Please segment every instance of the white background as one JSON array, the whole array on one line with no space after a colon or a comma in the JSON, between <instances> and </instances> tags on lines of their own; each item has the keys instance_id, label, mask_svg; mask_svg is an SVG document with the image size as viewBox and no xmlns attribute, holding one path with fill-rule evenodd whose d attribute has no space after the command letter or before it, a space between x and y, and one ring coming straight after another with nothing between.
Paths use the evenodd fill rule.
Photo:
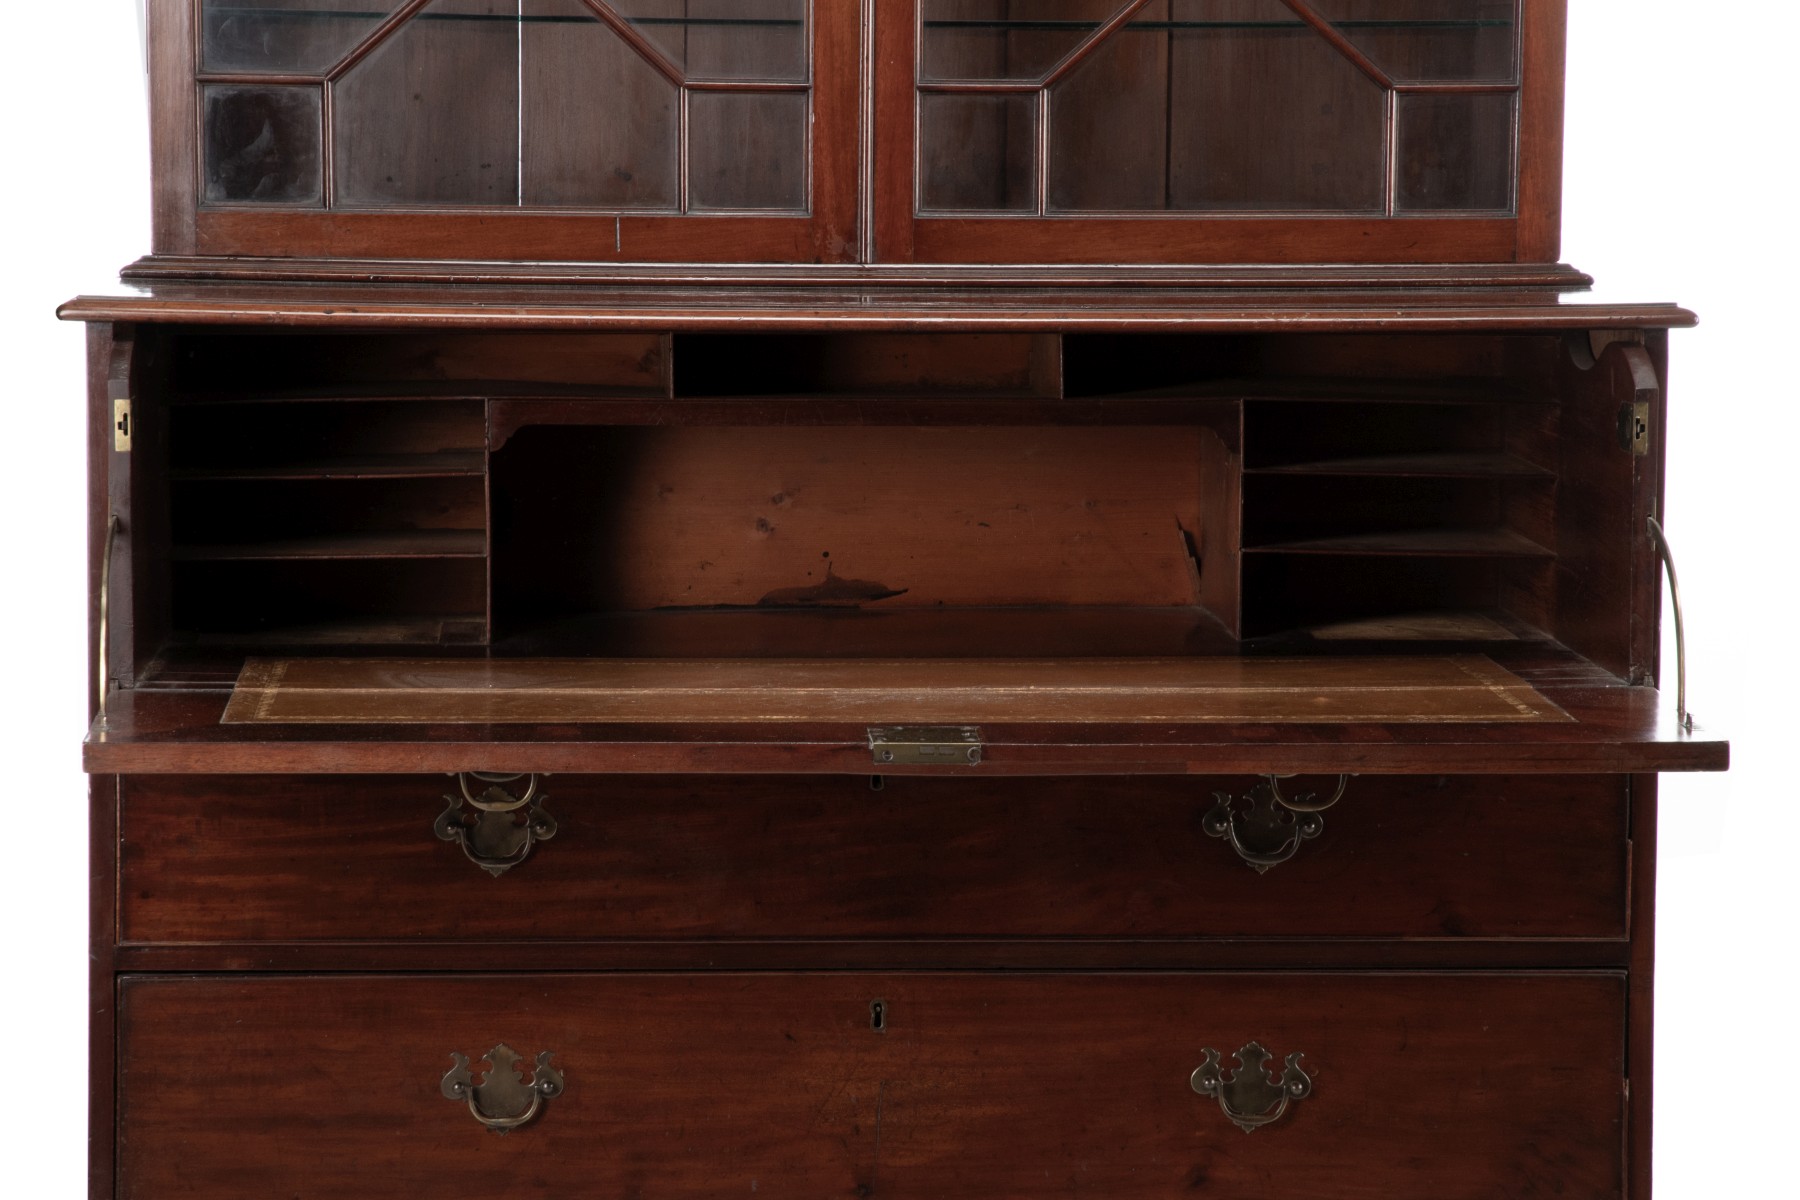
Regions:
<instances>
[{"instance_id":1,"label":"white background","mask_svg":"<svg viewBox=\"0 0 1800 1200\"><path fill-rule=\"evenodd\" d=\"M1731 774L1665 779L1658 944L1657 1171L1662 1196L1792 1194L1792 1025L1800 796L1776 765L1800 738L1795 576L1800 415L1796 415L1795 279L1797 6L1768 0L1711 6L1671 0L1571 0L1564 258L1598 277L1607 299L1677 301L1701 312L1701 328L1673 334L1667 527L1680 560L1689 625L1690 701L1700 720L1734 738ZM0 440L0 509L8 574L1 586L0 727L8 789L0 834L0 1026L9 1041L0 1061L0 1133L8 1194L70 1200L84 1191L85 795L78 754L85 697L83 348L80 329L54 321L53 307L76 293L108 286L120 266L149 248L148 154L136 0L16 0L5 5L0 250Z\"/></svg>"}]
</instances>

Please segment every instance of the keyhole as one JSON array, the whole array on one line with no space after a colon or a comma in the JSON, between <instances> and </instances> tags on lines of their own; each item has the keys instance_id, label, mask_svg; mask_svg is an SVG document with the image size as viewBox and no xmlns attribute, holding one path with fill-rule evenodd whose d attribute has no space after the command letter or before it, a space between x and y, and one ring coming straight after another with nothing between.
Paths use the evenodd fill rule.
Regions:
<instances>
[{"instance_id":1,"label":"keyhole","mask_svg":"<svg viewBox=\"0 0 1800 1200\"><path fill-rule=\"evenodd\" d=\"M870 1009L871 1014L870 1023L872 1031L879 1033L886 1033L886 1008L885 1001L878 999L871 1002Z\"/></svg>"},{"instance_id":2,"label":"keyhole","mask_svg":"<svg viewBox=\"0 0 1800 1200\"><path fill-rule=\"evenodd\" d=\"M872 792L879 792L883 790L885 785L885 781L883 776L879 774L874 774L869 777L869 787Z\"/></svg>"}]
</instances>

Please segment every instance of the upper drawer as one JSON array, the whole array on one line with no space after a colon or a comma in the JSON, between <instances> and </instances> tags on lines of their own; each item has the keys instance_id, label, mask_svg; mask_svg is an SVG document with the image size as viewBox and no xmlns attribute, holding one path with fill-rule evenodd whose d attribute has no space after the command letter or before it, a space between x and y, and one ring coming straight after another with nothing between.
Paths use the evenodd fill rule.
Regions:
<instances>
[{"instance_id":1,"label":"upper drawer","mask_svg":"<svg viewBox=\"0 0 1800 1200\"><path fill-rule=\"evenodd\" d=\"M1305 818L1276 809L1248 778L944 779L888 776L877 793L864 777L546 777L533 808L487 818L502 836L473 846L491 857L515 856L526 847L511 823L530 810L555 823L554 834L493 879L434 829L452 794L464 823L474 818L454 779L439 776L123 777L120 930L126 943L631 939L850 939L1328 937L1415 939L1617 939L1626 935L1626 780L1621 777L1356 777L1330 811ZM1292 780L1291 790L1327 797L1332 780ZM1284 823L1273 833L1253 827L1259 809ZM1238 845L1268 869L1252 871ZM1323 825L1303 837L1299 820Z\"/></svg>"}]
</instances>

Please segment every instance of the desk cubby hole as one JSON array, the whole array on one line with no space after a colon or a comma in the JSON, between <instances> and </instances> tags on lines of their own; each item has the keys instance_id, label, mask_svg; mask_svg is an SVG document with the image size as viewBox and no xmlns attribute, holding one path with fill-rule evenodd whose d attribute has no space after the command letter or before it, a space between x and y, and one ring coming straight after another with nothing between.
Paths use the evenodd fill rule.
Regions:
<instances>
[{"instance_id":1,"label":"desk cubby hole","mask_svg":"<svg viewBox=\"0 0 1800 1200\"><path fill-rule=\"evenodd\" d=\"M1634 499L1597 413L1616 407L1605 373L1570 360L1559 337L1504 335L673 334L214 335L178 337L168 417L169 627L176 639L229 645L490 646L494 654L945 657L1230 654L1321 643L1558 640L1622 673L1627 652L1581 616L1629 587L1629 564L1562 544L1569 478L1625 522Z\"/></svg>"}]
</instances>

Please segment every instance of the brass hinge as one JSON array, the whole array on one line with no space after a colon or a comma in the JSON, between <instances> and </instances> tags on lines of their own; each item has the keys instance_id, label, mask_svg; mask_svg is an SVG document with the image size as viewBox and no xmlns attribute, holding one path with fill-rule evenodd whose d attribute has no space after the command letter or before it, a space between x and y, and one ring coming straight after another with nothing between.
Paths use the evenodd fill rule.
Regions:
<instances>
[{"instance_id":1,"label":"brass hinge","mask_svg":"<svg viewBox=\"0 0 1800 1200\"><path fill-rule=\"evenodd\" d=\"M1620 445L1636 456L1648 455L1650 444L1650 406L1649 401L1629 401L1621 405L1618 417L1618 429Z\"/></svg>"},{"instance_id":2,"label":"brass hinge","mask_svg":"<svg viewBox=\"0 0 1800 1200\"><path fill-rule=\"evenodd\" d=\"M974 766L981 762L983 746L980 730L975 727L877 727L867 729L874 766L915 765Z\"/></svg>"},{"instance_id":3,"label":"brass hinge","mask_svg":"<svg viewBox=\"0 0 1800 1200\"><path fill-rule=\"evenodd\" d=\"M113 403L113 447L115 451L129 453L131 449L132 421L132 407L130 398L114 398Z\"/></svg>"}]
</instances>

